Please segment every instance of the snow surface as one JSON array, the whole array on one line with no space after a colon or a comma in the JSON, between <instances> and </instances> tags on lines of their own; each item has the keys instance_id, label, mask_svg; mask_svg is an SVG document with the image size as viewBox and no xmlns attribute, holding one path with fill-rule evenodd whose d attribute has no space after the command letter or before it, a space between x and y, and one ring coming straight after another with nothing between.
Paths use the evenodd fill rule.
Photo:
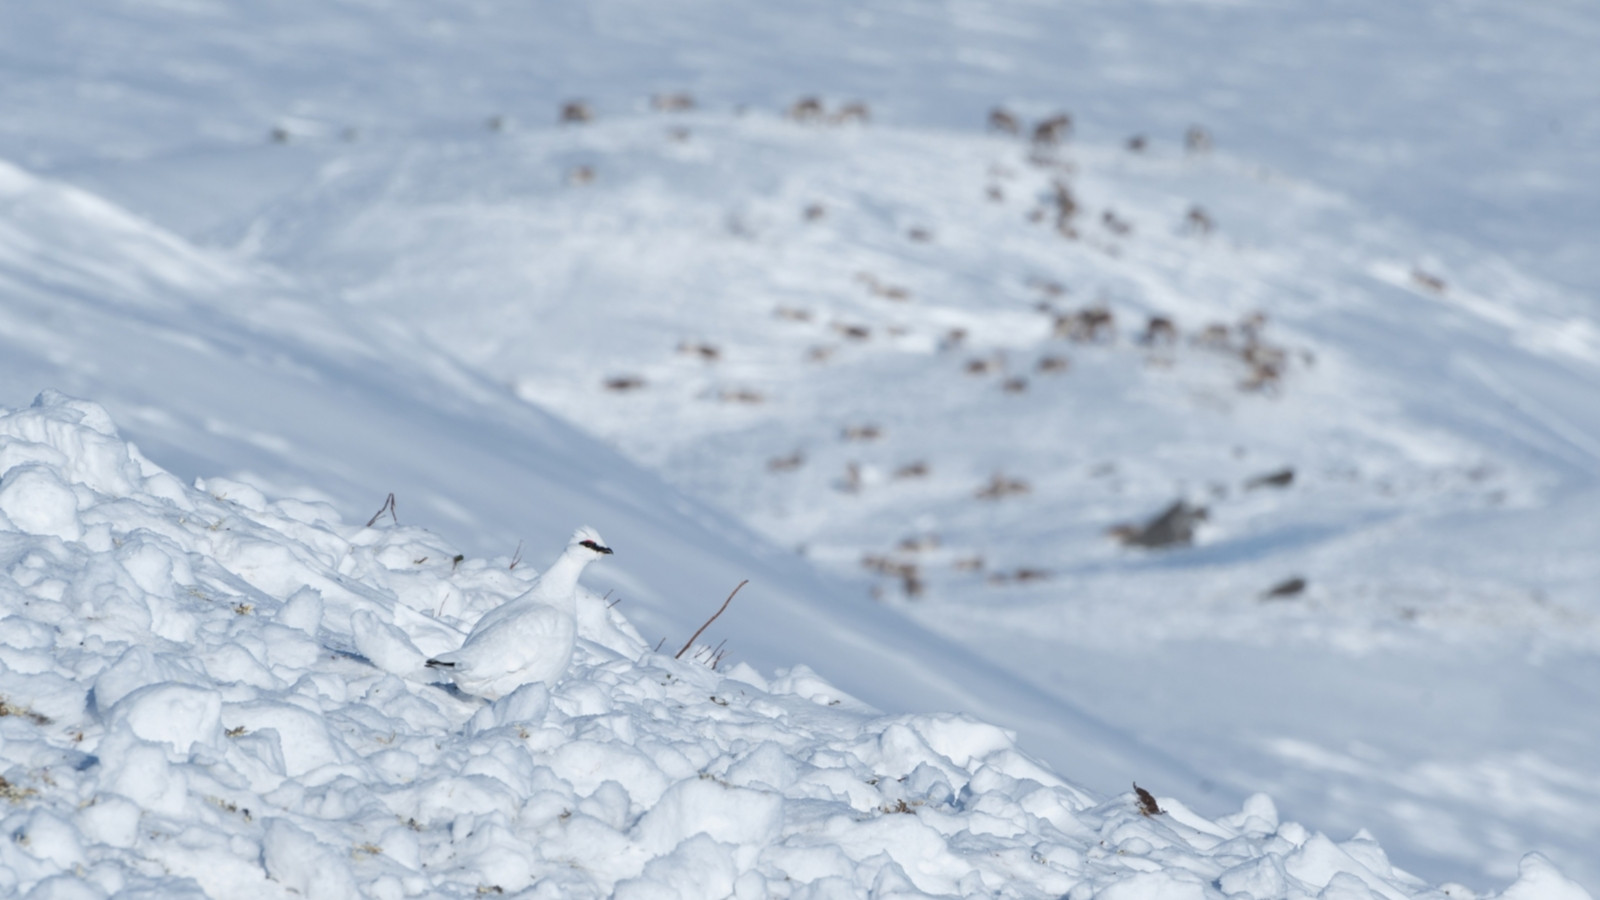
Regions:
<instances>
[{"instance_id":1,"label":"snow surface","mask_svg":"<svg viewBox=\"0 0 1600 900\"><path fill-rule=\"evenodd\" d=\"M1215 822L1164 796L1151 815L1132 793L1102 799L1068 783L1016 748L1014 734L963 715L882 715L801 665L766 678L744 663L723 670L656 652L604 597L580 589L580 642L568 677L555 684L531 683L490 704L443 689L414 653L373 652L375 631L431 655L456 646L475 618L522 593L535 573L504 560L456 560L455 547L419 527L345 525L327 505L277 500L220 478L188 487L121 439L101 406L48 393L27 409L0 411L0 637L0 828L0 892L27 897L185 896L350 898L496 894L572 898L936 896L1167 898L1473 897L1462 887L1439 892L1394 867L1366 834L1341 843L1280 818L1265 794ZM1534 854L1503 898L1588 896Z\"/></svg>"},{"instance_id":2,"label":"snow surface","mask_svg":"<svg viewBox=\"0 0 1600 900\"><path fill-rule=\"evenodd\" d=\"M740 579L753 581L712 631L735 659L767 672L806 663L878 709L963 711L1017 730L1022 748L1102 795L1138 780L1216 820L1264 789L1289 816L1335 836L1370 829L1402 866L1432 880L1543 891L1536 848L1593 890L1600 885L1600 717L1594 656L1600 634L1600 268L1600 197L1600 18L1587 3L1349 3L1334 9L1209 2L809 4L753 12L724 3L535 5L345 2L243 5L88 1L0 8L0 386L12 406L51 386L104 403L153 460L238 501L313 506L326 521L361 522L393 490L399 521L449 536L472 561L501 557L522 541L535 562L578 522L592 521L628 553L591 577L651 639L682 640ZM66 502L69 482L26 469L9 503L14 525L78 543L94 539ZM1104 534L1181 498L1210 508L1193 547L1162 552L1121 548ZM1031 123L1062 109L1076 117L1071 140L1044 153L982 126L996 103ZM356 609L349 650L395 670L410 659L399 624ZM1259 311L1261 342L1286 354L1283 378L1247 392L1241 322ZM870 105L869 123L795 123L782 111L803 95ZM1117 317L1109 337L1090 343L1056 337L1054 319L1100 303ZM1069 241L1052 224L1056 181L1079 202ZM322 599L290 595L284 621L316 621ZM1154 313L1175 322L1172 344L1136 340ZM179 690L150 702L203 716L207 701ZM694 110L653 111L651 95L690 91ZM581 97L597 118L560 126L559 104ZM1198 123L1216 139L1208 153L1185 152L1182 133ZM304 832L276 829L274 857L298 855Z\"/></svg>"}]
</instances>

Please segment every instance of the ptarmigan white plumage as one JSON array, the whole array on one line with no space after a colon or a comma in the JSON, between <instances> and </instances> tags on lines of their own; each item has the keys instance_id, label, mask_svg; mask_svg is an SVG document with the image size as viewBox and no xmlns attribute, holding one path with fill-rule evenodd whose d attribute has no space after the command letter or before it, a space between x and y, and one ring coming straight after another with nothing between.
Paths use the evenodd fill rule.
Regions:
<instances>
[{"instance_id":1,"label":"ptarmigan white plumage","mask_svg":"<svg viewBox=\"0 0 1600 900\"><path fill-rule=\"evenodd\" d=\"M586 526L578 528L562 555L546 569L531 590L482 616L460 648L426 660L426 666L444 671L463 692L494 700L525 684L554 682L566 671L572 656L576 635L576 597L578 577L589 562L612 553L595 530Z\"/></svg>"}]
</instances>

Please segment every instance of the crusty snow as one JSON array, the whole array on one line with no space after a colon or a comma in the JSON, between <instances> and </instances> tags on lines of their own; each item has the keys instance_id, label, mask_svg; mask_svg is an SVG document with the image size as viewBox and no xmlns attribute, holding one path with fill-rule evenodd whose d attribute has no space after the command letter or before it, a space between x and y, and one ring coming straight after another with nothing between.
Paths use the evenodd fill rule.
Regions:
<instances>
[{"instance_id":1,"label":"crusty snow","mask_svg":"<svg viewBox=\"0 0 1600 900\"><path fill-rule=\"evenodd\" d=\"M1375 854L1456 896L1550 897L1600 886L1600 516L1600 56L1593 4L1358 0L1334 8L1169 0L800 3L756 10L718 0L552 4L362 0L260 4L85 0L0 7L0 408L4 572L4 867L24 893L51 872L95 871L100 890L174 894L191 848L212 894L303 893L662 892L669 896L894 894L898 869L921 893L1104 896L1427 896ZM565 683L475 711L420 664L457 646L481 613L521 591L585 522L619 551L583 574L582 644ZM362 792L396 798L474 756L501 760L503 822L475 811L390 849ZM616 832L616 859L560 862L541 793ZM612 790L574 775L546 730L632 747ZM877 781L832 797L864 823L885 807L898 843L835 830L802 775ZM1175 547L1133 534L1167 508L1190 511ZM744 580L749 582L681 662L669 657ZM783 855L802 832L840 871ZM1166 815L1138 816L1132 781L1155 792ZM658 722L640 704L669 700L696 712ZM760 741L695 723L761 721ZM1057 112L1073 117L1049 144L1028 135ZM927 746L898 763L896 722ZM989 843L1052 848L1028 864ZM493 871L497 846L530 871ZM58 879L43 896L96 890ZM990 125L1002 106L1021 133Z\"/></svg>"},{"instance_id":2,"label":"crusty snow","mask_svg":"<svg viewBox=\"0 0 1600 900\"><path fill-rule=\"evenodd\" d=\"M1338 842L1280 818L1270 798L1255 794L1236 813L1213 821L1162 795L1154 814L1131 792L1105 798L1072 785L1017 748L1013 734L964 715L883 715L801 666L766 677L743 663L720 669L655 651L604 597L581 589L580 640L568 674L557 684L530 683L490 704L445 689L404 644L432 654L454 647L475 618L522 593L536 573L501 560L461 560L441 537L416 527L346 525L328 505L267 498L245 485L216 478L190 488L123 441L101 406L48 393L27 409L0 411L0 604L1 773L6 804L0 811L0 892L33 897L177 896L350 898L500 894L558 898L941 896L1154 898L1367 896L1444 897L1392 865L1368 834ZM1528 856L1521 879L1503 897L1583 895L1538 855Z\"/></svg>"}]
</instances>

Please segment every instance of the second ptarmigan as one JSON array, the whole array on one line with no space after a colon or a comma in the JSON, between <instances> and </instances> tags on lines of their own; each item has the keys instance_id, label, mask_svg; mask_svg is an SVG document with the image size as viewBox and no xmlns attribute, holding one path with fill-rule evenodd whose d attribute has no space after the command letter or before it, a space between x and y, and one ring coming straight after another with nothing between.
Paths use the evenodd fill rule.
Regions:
<instances>
[{"instance_id":1,"label":"second ptarmigan","mask_svg":"<svg viewBox=\"0 0 1600 900\"><path fill-rule=\"evenodd\" d=\"M460 648L427 660L425 665L445 672L462 692L494 700L525 684L555 682L565 673L573 653L576 636L576 597L579 576L590 561L613 553L595 530L586 526L576 530L562 555L542 573L530 591L485 614L476 624Z\"/></svg>"}]
</instances>

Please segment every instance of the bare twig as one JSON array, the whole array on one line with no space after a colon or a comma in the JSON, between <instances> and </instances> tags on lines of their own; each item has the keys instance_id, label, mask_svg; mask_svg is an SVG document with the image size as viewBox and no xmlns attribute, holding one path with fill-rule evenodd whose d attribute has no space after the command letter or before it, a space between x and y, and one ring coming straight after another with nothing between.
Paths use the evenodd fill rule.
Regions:
<instances>
[{"instance_id":1,"label":"bare twig","mask_svg":"<svg viewBox=\"0 0 1600 900\"><path fill-rule=\"evenodd\" d=\"M398 525L398 521L396 513L396 501L394 493L390 491L384 503L380 508L369 520L365 527L372 527L381 517L386 512L390 514L394 524Z\"/></svg>"},{"instance_id":2,"label":"bare twig","mask_svg":"<svg viewBox=\"0 0 1600 900\"><path fill-rule=\"evenodd\" d=\"M508 567L508 570L513 570L519 565L522 560L522 552L523 542L519 540L519 542Z\"/></svg>"},{"instance_id":3,"label":"bare twig","mask_svg":"<svg viewBox=\"0 0 1600 900\"><path fill-rule=\"evenodd\" d=\"M675 659L680 658L692 646L694 642L706 629L717 618L725 611L733 598L744 585L748 583L748 579L742 581L732 591L719 609L693 634L689 640L675 655Z\"/></svg>"}]
</instances>

